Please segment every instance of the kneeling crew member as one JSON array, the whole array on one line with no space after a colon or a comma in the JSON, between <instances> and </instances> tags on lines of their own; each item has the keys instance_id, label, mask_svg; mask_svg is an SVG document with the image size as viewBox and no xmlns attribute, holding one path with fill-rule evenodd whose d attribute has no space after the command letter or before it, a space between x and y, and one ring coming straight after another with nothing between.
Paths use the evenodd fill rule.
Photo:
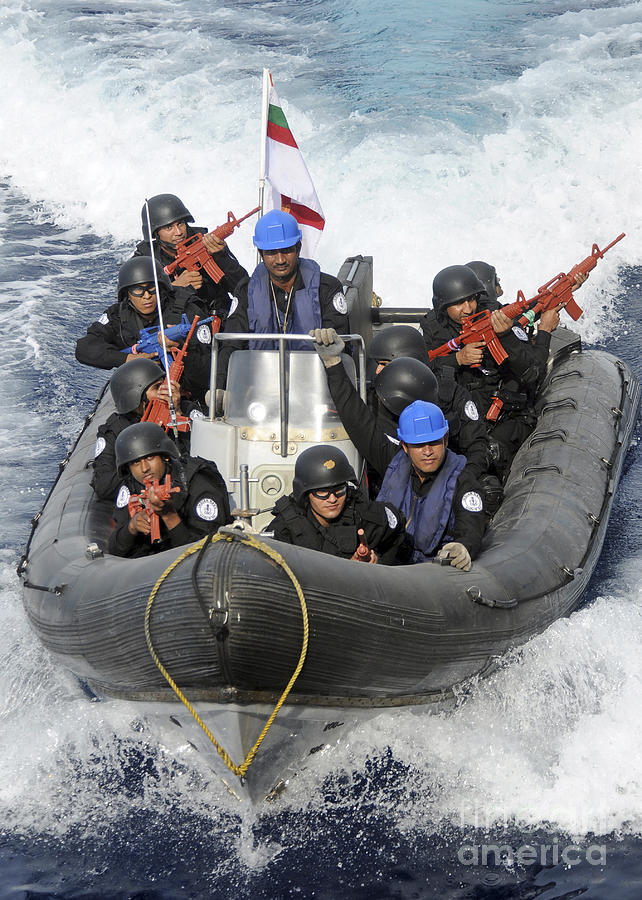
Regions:
<instances>
[{"instance_id":1,"label":"kneeling crew member","mask_svg":"<svg viewBox=\"0 0 642 900\"><path fill-rule=\"evenodd\" d=\"M402 448L395 456L386 471L377 500L392 503L399 508L407 519L406 531L412 536L414 544L412 562L423 562L437 555L441 558L449 558L451 565L467 571L479 552L487 521L479 484L467 469L465 457L454 453L447 448L448 426L441 410L434 404L419 400L413 403L402 412L399 421L398 436Z\"/></svg>"},{"instance_id":2,"label":"kneeling crew member","mask_svg":"<svg viewBox=\"0 0 642 900\"><path fill-rule=\"evenodd\" d=\"M115 500L122 479L117 470L115 459L115 443L118 436L125 428L140 421L148 403L157 399L167 403L167 382L164 372L152 359L143 357L127 362L115 371L110 381L110 389L116 409L98 429L95 448L94 471L92 486L99 499ZM179 384L172 382L172 401L176 410L192 419L204 416L197 404L181 398ZM189 432L180 431L177 443L181 457L189 454Z\"/></svg>"},{"instance_id":3,"label":"kneeling crew member","mask_svg":"<svg viewBox=\"0 0 642 900\"><path fill-rule=\"evenodd\" d=\"M250 278L241 279L234 291L237 304L233 300L225 327L226 332L262 334L275 333L307 335L312 328L331 327L346 334L349 327L347 303L341 282L335 277L322 272L315 260L300 258L302 234L297 221L293 216L280 210L272 210L257 221L253 241L263 259ZM218 386L224 387L229 356L233 350L245 348L247 344L224 342L219 353ZM250 341L250 349L278 349L276 342L267 340ZM310 343L293 341L287 343L290 350L312 350Z\"/></svg>"},{"instance_id":4,"label":"kneeling crew member","mask_svg":"<svg viewBox=\"0 0 642 900\"><path fill-rule=\"evenodd\" d=\"M345 454L336 447L320 445L306 450L297 458L292 493L279 499L273 510L276 516L268 528L277 540L323 552L346 559L359 560L371 563L386 562L392 557L404 538L404 519L392 504L369 501L357 488L355 474ZM368 548L359 552L359 544Z\"/></svg>"},{"instance_id":5,"label":"kneeling crew member","mask_svg":"<svg viewBox=\"0 0 642 900\"><path fill-rule=\"evenodd\" d=\"M191 456L181 466L177 447L161 427L152 423L140 422L127 427L117 438L115 448L116 462L122 481L116 501L114 515L116 527L109 540L108 552L114 555L125 557L140 557L193 542L231 522L227 487L214 462ZM148 488L152 512L158 515L160 522L160 540L152 545L150 536L152 524L150 515L143 508L130 518L128 506L130 497L141 493L145 488L145 479L155 479L163 486L169 474L173 488L179 487L179 492L171 493L168 500L160 499L152 486Z\"/></svg>"}]
</instances>

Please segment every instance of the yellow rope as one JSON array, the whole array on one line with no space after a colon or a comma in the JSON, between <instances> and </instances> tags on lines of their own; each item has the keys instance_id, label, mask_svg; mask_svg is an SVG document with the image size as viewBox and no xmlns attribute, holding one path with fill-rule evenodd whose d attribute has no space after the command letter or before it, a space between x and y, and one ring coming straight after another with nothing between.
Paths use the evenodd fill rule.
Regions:
<instances>
[{"instance_id":1,"label":"yellow rope","mask_svg":"<svg viewBox=\"0 0 642 900\"><path fill-rule=\"evenodd\" d=\"M309 626L306 600L301 587L296 577L284 559L277 551L247 533L242 536L243 542L255 548L276 562L286 573L292 582L300 601L303 624L303 638L301 651L298 663L287 685L254 745L250 750L241 765L235 764L225 750L218 742L162 664L153 646L150 631L150 618L152 606L159 589L165 580L183 560L199 550L208 542L214 543L220 540L234 541L236 538L230 535L218 533L213 536L208 536L185 550L163 573L157 581L149 597L145 614L145 636L151 656L164 677L180 700L188 709L214 746L224 762L233 773L241 777L245 775L256 755L259 748L300 673L306 657L309 637Z\"/></svg>"}]
</instances>

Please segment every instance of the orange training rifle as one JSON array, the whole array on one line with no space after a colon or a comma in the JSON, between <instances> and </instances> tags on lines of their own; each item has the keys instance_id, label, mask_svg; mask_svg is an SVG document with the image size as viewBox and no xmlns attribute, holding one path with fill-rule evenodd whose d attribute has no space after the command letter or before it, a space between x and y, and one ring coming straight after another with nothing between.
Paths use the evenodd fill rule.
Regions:
<instances>
[{"instance_id":1,"label":"orange training rifle","mask_svg":"<svg viewBox=\"0 0 642 900\"><path fill-rule=\"evenodd\" d=\"M176 259L164 267L165 273L171 276L178 266L189 271L197 271L203 268L215 283L219 282L225 274L214 260L204 244L202 232L197 233L176 244ZM236 218L232 212L228 210L227 222L214 229L213 233L219 240L224 240L232 234L234 229L240 225L244 220L260 211L261 207L259 206L240 218Z\"/></svg>"},{"instance_id":2,"label":"orange training rifle","mask_svg":"<svg viewBox=\"0 0 642 900\"><path fill-rule=\"evenodd\" d=\"M561 273L539 288L537 295L528 302L528 308L519 320L519 324L524 325L532 324L538 316L549 309L553 309L561 304L574 321L578 320L583 311L577 304L573 297L573 290L577 275L586 275L595 268L599 259L603 258L606 252L626 236L623 232L602 250L594 243L590 254L567 273ZM524 300L521 290L518 294L518 300Z\"/></svg>"},{"instance_id":3,"label":"orange training rifle","mask_svg":"<svg viewBox=\"0 0 642 900\"><path fill-rule=\"evenodd\" d=\"M142 416L141 421L153 422L168 430L174 427L171 417L169 404L157 398L149 401ZM171 348L170 352L173 356L173 361L169 369L169 381L179 383L184 369L184 358L187 352L187 348L199 320L199 316L195 316L185 340L181 349ZM179 431L188 432L192 423L188 417L176 414L176 427ZM217 323L220 325L220 318Z\"/></svg>"},{"instance_id":4,"label":"orange training rifle","mask_svg":"<svg viewBox=\"0 0 642 900\"><path fill-rule=\"evenodd\" d=\"M366 541L364 530L360 528L357 533L359 538L359 544L355 552L357 561L363 561L368 562L370 559L370 549Z\"/></svg>"},{"instance_id":5,"label":"orange training rifle","mask_svg":"<svg viewBox=\"0 0 642 900\"><path fill-rule=\"evenodd\" d=\"M509 320L519 317L519 323L523 325L532 324L540 314L561 304L575 321L581 316L582 311L573 298L573 290L577 276L589 273L608 250L624 237L624 232L601 251L597 244L593 244L591 253L567 273L561 273L539 288L537 294L527 301L522 291L518 292L517 298L514 303L501 307L501 311ZM473 342L481 342L489 349L498 366L508 357L491 323L492 312L484 310L463 318L461 334L435 349L427 352L430 360L458 351L464 346Z\"/></svg>"},{"instance_id":6,"label":"orange training rifle","mask_svg":"<svg viewBox=\"0 0 642 900\"><path fill-rule=\"evenodd\" d=\"M165 502L170 499L172 493L180 492L180 487L171 487L171 475L167 474L164 481L163 485L160 485L158 479L154 479L150 477L145 478L145 489L140 494L131 496L128 503L128 511L131 518L142 509L146 511L150 519L151 529L150 537L152 543L157 543L160 539L160 520L158 514L153 511L149 497L150 489L153 489L156 496L160 501Z\"/></svg>"}]
</instances>

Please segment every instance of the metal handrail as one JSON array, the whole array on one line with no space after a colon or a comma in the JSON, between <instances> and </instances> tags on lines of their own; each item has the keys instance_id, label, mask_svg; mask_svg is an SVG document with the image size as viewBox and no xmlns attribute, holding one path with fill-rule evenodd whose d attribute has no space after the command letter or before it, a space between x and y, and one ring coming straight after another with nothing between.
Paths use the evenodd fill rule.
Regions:
<instances>
[{"instance_id":1,"label":"metal handrail","mask_svg":"<svg viewBox=\"0 0 642 900\"><path fill-rule=\"evenodd\" d=\"M286 361L286 344L293 340L314 343L316 339L308 334L301 335L291 334L264 334L226 332L213 334L211 357L209 421L215 421L216 401L216 384L218 361L218 341L230 341L273 340L279 342L279 384L280 406L281 445L281 457L287 457L288 410L286 383L287 368ZM353 342L359 344L359 369L357 377L358 388L361 399L366 403L366 390L365 367L366 363L364 338L359 334L340 335L343 342Z\"/></svg>"}]
</instances>

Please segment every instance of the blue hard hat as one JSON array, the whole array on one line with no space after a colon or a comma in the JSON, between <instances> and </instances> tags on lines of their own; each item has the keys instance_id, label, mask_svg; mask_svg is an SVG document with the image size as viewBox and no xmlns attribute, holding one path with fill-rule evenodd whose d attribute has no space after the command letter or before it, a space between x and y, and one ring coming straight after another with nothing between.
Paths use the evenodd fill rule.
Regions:
<instances>
[{"instance_id":1,"label":"blue hard hat","mask_svg":"<svg viewBox=\"0 0 642 900\"><path fill-rule=\"evenodd\" d=\"M405 408L400 415L397 435L400 440L408 444L421 444L441 439L448 431L448 424L441 409L436 405L427 401L417 400Z\"/></svg>"},{"instance_id":2,"label":"blue hard hat","mask_svg":"<svg viewBox=\"0 0 642 900\"><path fill-rule=\"evenodd\" d=\"M302 234L297 221L291 214L275 209L263 216L257 221L253 238L254 245L261 250L274 250L292 247L302 240Z\"/></svg>"}]
</instances>

